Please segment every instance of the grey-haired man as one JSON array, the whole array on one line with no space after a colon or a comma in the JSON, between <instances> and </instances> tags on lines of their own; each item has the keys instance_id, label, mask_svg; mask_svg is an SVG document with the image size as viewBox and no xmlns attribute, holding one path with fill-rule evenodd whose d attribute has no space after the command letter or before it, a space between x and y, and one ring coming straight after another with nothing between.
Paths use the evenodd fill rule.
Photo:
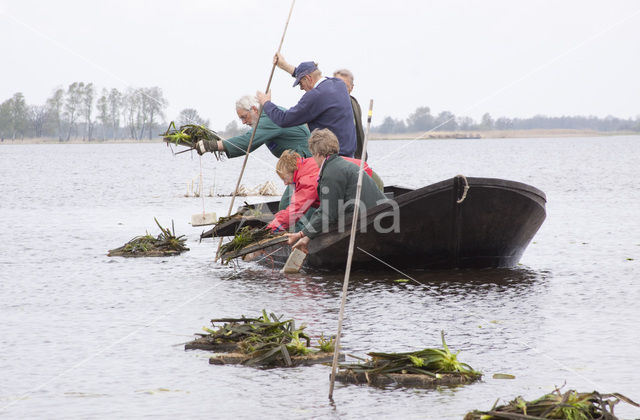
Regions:
<instances>
[{"instance_id":1,"label":"grey-haired man","mask_svg":"<svg viewBox=\"0 0 640 420\"><path fill-rule=\"evenodd\" d=\"M263 111L252 143L250 152L265 144L274 156L279 157L286 150L292 150L304 157L311 157L307 144L310 133L306 125L298 125L287 128L283 128L273 123ZM245 155L252 133L250 129L247 133L220 141L201 140L196 144L196 149L199 154L215 151L224 151L228 158L232 158ZM243 124L253 127L258 117L258 103L255 97L246 94L236 102L236 112Z\"/></svg>"}]
</instances>

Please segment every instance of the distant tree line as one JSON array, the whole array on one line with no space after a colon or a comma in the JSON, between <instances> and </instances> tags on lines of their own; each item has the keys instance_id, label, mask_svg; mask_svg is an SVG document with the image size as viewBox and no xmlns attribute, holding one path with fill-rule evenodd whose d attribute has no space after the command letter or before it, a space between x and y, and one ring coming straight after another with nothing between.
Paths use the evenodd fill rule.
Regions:
<instances>
[{"instance_id":1,"label":"distant tree line","mask_svg":"<svg viewBox=\"0 0 640 420\"><path fill-rule=\"evenodd\" d=\"M165 119L165 112L168 104L160 87L129 88L123 91L114 88L108 89L104 88L98 93L93 83L74 82L65 89L57 87L43 105L28 105L23 94L19 92L0 104L0 140L32 138L54 138L63 143L72 139L93 140L129 139L139 140L146 138L151 139L156 138L169 127ZM209 127L210 121L201 117L196 109L186 108L174 119L177 126L188 124L200 124ZM219 134L228 137L238 135L247 131L232 120Z\"/></svg>"},{"instance_id":2,"label":"distant tree line","mask_svg":"<svg viewBox=\"0 0 640 420\"><path fill-rule=\"evenodd\" d=\"M103 88L98 94L93 83L74 82L65 89L57 87L43 105L28 105L23 94L19 92L0 104L0 139L55 138L62 142L74 139L92 140L157 138L160 133L166 130L165 111L168 105L160 87L129 88L124 91ZM583 129L607 132L620 131L640 131L640 117L625 119L609 116L605 118L577 116L552 117L540 115L529 118L513 118L501 117L494 119L489 113L485 113L479 122L468 116L456 116L447 110L433 115L429 107L421 105L405 119L397 119L387 116L380 125L372 127L373 132L388 134L432 131L473 131L496 130L559 129ZM209 121L201 117L194 108L186 108L181 111L175 120L177 125L198 124L209 126ZM218 133L226 137L234 136L246 132L247 128L241 126L234 120Z\"/></svg>"},{"instance_id":3,"label":"distant tree line","mask_svg":"<svg viewBox=\"0 0 640 420\"><path fill-rule=\"evenodd\" d=\"M130 88L120 92L117 88L108 89L104 88L98 93L93 83L75 82L65 88L57 87L43 105L28 105L23 94L19 92L0 104L0 139L45 138L56 138L62 142L80 138L87 141L125 138L132 139L155 138L164 126L165 111L168 104L160 87Z\"/></svg>"},{"instance_id":4,"label":"distant tree line","mask_svg":"<svg viewBox=\"0 0 640 420\"><path fill-rule=\"evenodd\" d=\"M633 119L622 119L611 116L600 118L593 116L572 116L552 117L541 115L537 115L531 118L512 118L502 117L495 119L488 113L484 114L479 122L468 116L456 116L448 111L443 111L436 115L432 115L429 107L423 106L416 109L407 119L397 119L387 116L380 125L372 127L373 132L388 134L399 133L432 131L468 131L501 130L554 129L586 129L606 132L617 131L640 131L640 116Z\"/></svg>"}]
</instances>

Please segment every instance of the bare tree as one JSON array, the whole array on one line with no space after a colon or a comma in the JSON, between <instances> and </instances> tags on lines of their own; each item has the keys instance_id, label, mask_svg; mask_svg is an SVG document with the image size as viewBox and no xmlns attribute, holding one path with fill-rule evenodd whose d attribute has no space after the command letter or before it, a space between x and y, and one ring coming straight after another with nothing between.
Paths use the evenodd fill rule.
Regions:
<instances>
[{"instance_id":1,"label":"bare tree","mask_svg":"<svg viewBox=\"0 0 640 420\"><path fill-rule=\"evenodd\" d=\"M435 126L434 129L438 131L454 131L458 129L458 124L456 121L455 115L449 111L443 111L439 113L434 122Z\"/></svg>"},{"instance_id":2,"label":"bare tree","mask_svg":"<svg viewBox=\"0 0 640 420\"><path fill-rule=\"evenodd\" d=\"M239 126L236 120L234 120L229 123L226 126L224 131L224 135L227 137L234 137L244 133L247 130L245 130Z\"/></svg>"},{"instance_id":3,"label":"bare tree","mask_svg":"<svg viewBox=\"0 0 640 420\"><path fill-rule=\"evenodd\" d=\"M34 137L42 137L44 133L45 125L49 116L47 108L45 105L33 105L29 107L29 119L32 125Z\"/></svg>"},{"instance_id":4,"label":"bare tree","mask_svg":"<svg viewBox=\"0 0 640 420\"><path fill-rule=\"evenodd\" d=\"M11 99L8 99L0 104L0 141L4 141L4 138L9 136L11 121Z\"/></svg>"},{"instance_id":5,"label":"bare tree","mask_svg":"<svg viewBox=\"0 0 640 420\"><path fill-rule=\"evenodd\" d=\"M65 96L64 111L64 115L68 124L68 130L66 138L66 142L70 140L71 134L75 124L78 112L82 99L84 88L84 82L73 82L68 88Z\"/></svg>"},{"instance_id":6,"label":"bare tree","mask_svg":"<svg viewBox=\"0 0 640 420\"><path fill-rule=\"evenodd\" d=\"M434 117L431 115L429 107L423 106L416 109L414 113L410 114L407 120L406 125L408 130L413 131L425 131L431 129L434 125Z\"/></svg>"},{"instance_id":7,"label":"bare tree","mask_svg":"<svg viewBox=\"0 0 640 420\"><path fill-rule=\"evenodd\" d=\"M480 125L480 128L484 130L492 130L494 127L494 122L490 114L489 113L485 113L482 117Z\"/></svg>"},{"instance_id":8,"label":"bare tree","mask_svg":"<svg viewBox=\"0 0 640 420\"><path fill-rule=\"evenodd\" d=\"M138 95L136 90L129 88L123 98L123 116L131 138L137 140L138 138L137 134L138 134L140 107L140 95Z\"/></svg>"},{"instance_id":9,"label":"bare tree","mask_svg":"<svg viewBox=\"0 0 640 420\"><path fill-rule=\"evenodd\" d=\"M101 96L97 99L97 113L98 111L97 119L101 122L102 130L102 141L106 140L106 130L108 125L110 121L109 114L109 110L108 91L103 88Z\"/></svg>"},{"instance_id":10,"label":"bare tree","mask_svg":"<svg viewBox=\"0 0 640 420\"><path fill-rule=\"evenodd\" d=\"M164 111L168 104L167 100L164 98L163 93L161 88L157 87L145 88L145 92L149 99L148 118L148 130L149 140L153 139L152 138L152 131L154 127L155 121L156 116L164 119Z\"/></svg>"},{"instance_id":11,"label":"bare tree","mask_svg":"<svg viewBox=\"0 0 640 420\"><path fill-rule=\"evenodd\" d=\"M148 117L150 110L151 103L152 101L146 93L144 88L139 88L134 91L134 93L137 97L136 122L136 127L138 131L137 139L142 140L146 126L148 122Z\"/></svg>"},{"instance_id":12,"label":"bare tree","mask_svg":"<svg viewBox=\"0 0 640 420\"><path fill-rule=\"evenodd\" d=\"M80 109L81 113L84 118L85 122L85 130L83 136L83 141L85 138L85 134L88 141L91 141L92 137L93 125L92 118L93 102L95 94L93 83L87 83L81 91L81 98Z\"/></svg>"},{"instance_id":13,"label":"bare tree","mask_svg":"<svg viewBox=\"0 0 640 420\"><path fill-rule=\"evenodd\" d=\"M195 109L191 108L186 108L181 111L177 119L180 126L188 124L195 124L207 126L209 125L209 121L202 118Z\"/></svg>"},{"instance_id":14,"label":"bare tree","mask_svg":"<svg viewBox=\"0 0 640 420\"><path fill-rule=\"evenodd\" d=\"M122 95L116 88L112 88L108 96L108 112L110 121L113 131L113 140L118 136L119 127L120 123L120 116L121 108L123 104L123 100Z\"/></svg>"},{"instance_id":15,"label":"bare tree","mask_svg":"<svg viewBox=\"0 0 640 420\"><path fill-rule=\"evenodd\" d=\"M460 117L456 117L455 119L460 130L467 131L475 129L477 126L474 121L473 118L466 116L462 116Z\"/></svg>"},{"instance_id":16,"label":"bare tree","mask_svg":"<svg viewBox=\"0 0 640 420\"><path fill-rule=\"evenodd\" d=\"M24 96L22 93L18 92L10 99L10 105L9 107L12 132L12 137L14 141L19 132L23 139L27 127L28 119L28 110Z\"/></svg>"},{"instance_id":17,"label":"bare tree","mask_svg":"<svg viewBox=\"0 0 640 420\"><path fill-rule=\"evenodd\" d=\"M56 88L53 93L51 97L46 100L46 105L53 120L56 126L58 139L62 142L62 117L64 102L64 90L61 88Z\"/></svg>"}]
</instances>

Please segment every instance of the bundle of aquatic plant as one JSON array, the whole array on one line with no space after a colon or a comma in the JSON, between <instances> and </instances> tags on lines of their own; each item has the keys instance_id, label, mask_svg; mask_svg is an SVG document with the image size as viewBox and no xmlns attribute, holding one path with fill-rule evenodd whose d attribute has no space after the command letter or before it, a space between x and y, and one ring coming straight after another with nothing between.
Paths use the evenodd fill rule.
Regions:
<instances>
[{"instance_id":1,"label":"bundle of aquatic plant","mask_svg":"<svg viewBox=\"0 0 640 420\"><path fill-rule=\"evenodd\" d=\"M570 390L564 393L558 389L533 401L526 401L520 396L505 405L497 406L497 402L490 411L480 411L476 410L465 415L464 420L478 420L505 419L510 420L533 419L551 419L584 420L596 419L607 420L618 420L614 413L614 407L618 402L623 401L638 407L637 403L618 393L606 394L601 394L595 391L590 393L579 393L574 390Z\"/></svg>"},{"instance_id":2,"label":"bundle of aquatic plant","mask_svg":"<svg viewBox=\"0 0 640 420\"><path fill-rule=\"evenodd\" d=\"M444 330L441 334L443 349L429 348L413 352L395 353L390 353L372 352L367 354L372 358L364 363L354 364L343 364L339 365L340 368L349 370L355 373L380 374L387 374L391 373L402 374L417 374L435 377L442 374L455 374L476 377L480 376L480 373L476 371L467 364L459 362L457 359L458 352L454 354L449 350L444 338Z\"/></svg>"},{"instance_id":3,"label":"bundle of aquatic plant","mask_svg":"<svg viewBox=\"0 0 640 420\"><path fill-rule=\"evenodd\" d=\"M208 333L206 337L219 342L234 342L238 343L252 336L269 336L275 333L286 325L291 320L281 321L281 317L277 317L272 312L271 316L274 320L271 320L264 309L262 313L258 318L247 318L243 316L239 318L220 318L211 320L213 328L202 328ZM218 323L223 323L223 325L216 327Z\"/></svg>"},{"instance_id":4,"label":"bundle of aquatic plant","mask_svg":"<svg viewBox=\"0 0 640 420\"><path fill-rule=\"evenodd\" d=\"M108 256L140 257L145 256L161 256L176 255L189 250L185 245L186 239L184 235L177 237L175 235L175 228L172 220L172 230L162 227L155 217L154 219L161 232L156 238L148 233L145 235L135 237L121 247L113 249L108 251Z\"/></svg>"},{"instance_id":5,"label":"bundle of aquatic plant","mask_svg":"<svg viewBox=\"0 0 640 420\"><path fill-rule=\"evenodd\" d=\"M216 225L220 225L231 220L240 219L244 217L258 217L264 215L259 209L247 207L242 207L239 211L229 216L219 217Z\"/></svg>"},{"instance_id":6,"label":"bundle of aquatic plant","mask_svg":"<svg viewBox=\"0 0 640 420\"><path fill-rule=\"evenodd\" d=\"M238 344L238 350L247 355L247 359L243 363L249 365L269 366L283 364L288 366L292 365L291 357L308 355L313 351L310 346L310 338L303 332L305 324L297 329L293 319L284 320L273 313L269 315L264 309L261 316L257 318L223 318L211 320L213 327L217 323L224 322L223 325L214 329L204 328L209 334L203 337L217 343L233 342ZM319 342L322 348L326 349L330 344L323 337Z\"/></svg>"},{"instance_id":7,"label":"bundle of aquatic plant","mask_svg":"<svg viewBox=\"0 0 640 420\"><path fill-rule=\"evenodd\" d=\"M218 134L202 125L190 124L183 125L178 128L175 125L172 120L166 132L162 135L164 140L168 145L173 144L187 147L194 150L199 140L219 141L223 139ZM218 160L220 160L220 151L214 151L213 153Z\"/></svg>"},{"instance_id":8,"label":"bundle of aquatic plant","mask_svg":"<svg viewBox=\"0 0 640 420\"><path fill-rule=\"evenodd\" d=\"M245 352L249 355L249 359L245 360L242 364L249 365L269 366L280 365L292 366L293 364L291 357L296 356L306 356L313 352L310 346L310 339L303 331L305 327L303 324L300 328L296 328L293 320L287 320L283 327L278 333L268 336L253 336L242 342L241 345Z\"/></svg>"},{"instance_id":9,"label":"bundle of aquatic plant","mask_svg":"<svg viewBox=\"0 0 640 420\"><path fill-rule=\"evenodd\" d=\"M220 251L220 255L222 255L236 251L237 251L257 242L282 236L282 234L274 234L270 229L262 228L253 228L249 226L246 226L237 231L233 239L229 242L221 246Z\"/></svg>"}]
</instances>

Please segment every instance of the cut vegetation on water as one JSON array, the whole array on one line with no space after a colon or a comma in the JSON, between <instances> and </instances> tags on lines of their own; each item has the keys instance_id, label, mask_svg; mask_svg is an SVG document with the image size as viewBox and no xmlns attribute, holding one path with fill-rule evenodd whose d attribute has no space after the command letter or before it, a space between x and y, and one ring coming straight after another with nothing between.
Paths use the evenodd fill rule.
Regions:
<instances>
[{"instance_id":1,"label":"cut vegetation on water","mask_svg":"<svg viewBox=\"0 0 640 420\"><path fill-rule=\"evenodd\" d=\"M268 314L263 309L262 316L255 318L223 318L210 320L214 328L203 328L208 334L200 334L199 338L185 345L185 349L195 349L208 350L221 353L210 358L210 364L240 364L259 367L285 367L329 362L332 357L332 339L321 338L318 343L319 350L311 346L311 338L304 333L305 325L296 328L294 320L290 319L283 320L283 315ZM224 325L216 327L220 322Z\"/></svg>"},{"instance_id":2,"label":"cut vegetation on water","mask_svg":"<svg viewBox=\"0 0 640 420\"><path fill-rule=\"evenodd\" d=\"M481 379L482 375L467 364L457 360L457 354L450 351L444 339L444 331L441 335L443 348L427 348L419 351L400 353L387 353L375 352L367 353L372 359L358 364L339 364L340 371L336 375L336 380L347 383L366 384L380 386L395 384L412 387L429 387L443 385L454 385L470 383Z\"/></svg>"},{"instance_id":3,"label":"cut vegetation on water","mask_svg":"<svg viewBox=\"0 0 640 420\"><path fill-rule=\"evenodd\" d=\"M152 257L177 255L190 249L185 246L186 238L184 235L176 237L174 224L172 220L172 229L164 228L160 225L156 218L154 219L161 232L156 238L148 233L142 236L138 236L132 239L121 247L113 249L108 251L108 256L137 257Z\"/></svg>"},{"instance_id":4,"label":"cut vegetation on water","mask_svg":"<svg viewBox=\"0 0 640 420\"><path fill-rule=\"evenodd\" d=\"M286 234L279 233L274 235L271 230L264 228L254 228L246 226L239 229L232 240L221 246L220 251L220 256L223 261L228 262L229 260L259 249L264 245L271 245L278 242L287 240Z\"/></svg>"},{"instance_id":5,"label":"cut vegetation on water","mask_svg":"<svg viewBox=\"0 0 640 420\"><path fill-rule=\"evenodd\" d=\"M583 420L599 419L604 420L615 420L619 419L614 415L614 406L621 401L640 407L637 403L618 393L606 394L601 394L597 392L581 393L571 390L563 393L558 388L554 392L545 395L533 401L525 401L522 397L518 397L505 405L497 406L497 401L489 411L474 411L466 414L463 420L517 420L526 419L537 420L550 419Z\"/></svg>"},{"instance_id":6,"label":"cut vegetation on water","mask_svg":"<svg viewBox=\"0 0 640 420\"><path fill-rule=\"evenodd\" d=\"M273 218L273 213L269 212L262 212L260 208L255 208L247 205L242 207L238 212L232 215L218 218L217 222L213 228L201 234L201 239L205 238L214 237L233 236L243 227L249 226L253 228L258 228L266 226Z\"/></svg>"}]
</instances>

